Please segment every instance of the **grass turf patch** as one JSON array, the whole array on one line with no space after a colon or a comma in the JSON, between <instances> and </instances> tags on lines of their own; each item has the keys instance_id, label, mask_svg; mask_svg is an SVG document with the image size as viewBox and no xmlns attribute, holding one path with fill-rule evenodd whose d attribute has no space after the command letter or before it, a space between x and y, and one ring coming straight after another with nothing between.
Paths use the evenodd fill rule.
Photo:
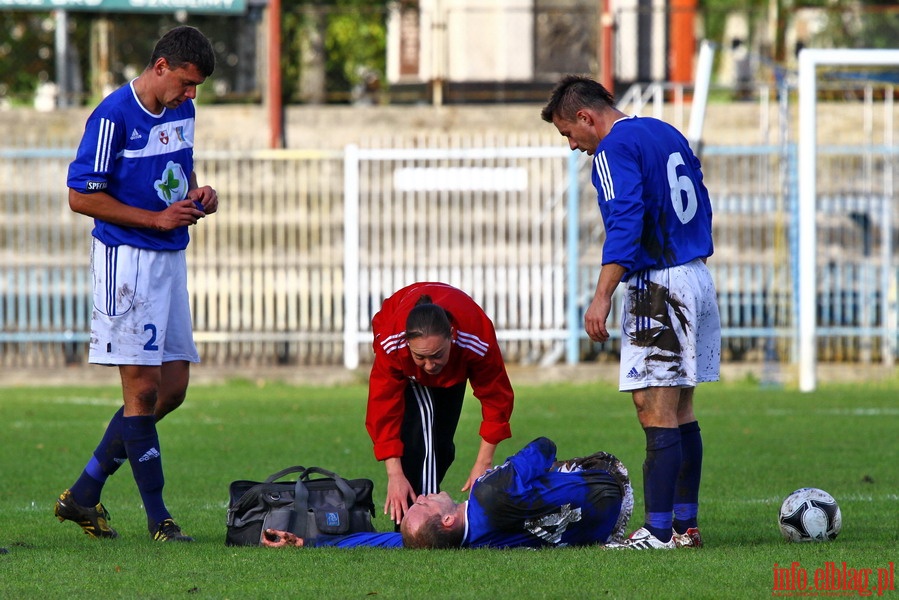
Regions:
<instances>
[{"instance_id":1,"label":"grass turf patch","mask_svg":"<svg viewBox=\"0 0 899 600\"><path fill-rule=\"evenodd\" d=\"M121 538L108 541L89 540L73 523L57 523L52 513L54 498L77 478L120 400L118 388L10 388L0 391L4 486L0 490L0 570L0 596L94 597L165 598L187 595L210 598L313 597L464 598L755 597L772 595L778 569L798 564L808 574L805 595L816 593L814 577L830 563L852 569L872 569L868 586L876 592L878 569L888 574L899 540L896 507L899 502L899 409L896 384L825 386L811 394L757 386L748 382L708 384L698 388L696 402L705 448L700 521L706 548L699 551L653 552L606 551L596 547L543 550L463 550L449 551L225 548L224 542L228 484L235 479L259 479L290 465L321 466L350 477L369 477L375 482L376 528L387 532L393 525L381 514L387 482L383 466L374 460L364 426L366 388L358 385L317 388L236 381L221 385L192 386L184 406L158 424L166 476L165 500L178 523L197 540L194 544L151 543L139 497L127 466L109 480L102 499ZM557 384L517 388L512 438L499 445L498 461L541 434L556 440L561 458L603 450L616 454L629 467L638 501L632 528L638 527L642 514L642 464L645 442L628 396L605 384L577 385ZM843 531L834 543L788 544L781 539L776 518L783 497L803 486L821 487L838 499L843 515ZM477 449L480 413L477 401L468 397L456 436L457 458L443 485L457 500Z\"/></svg>"}]
</instances>

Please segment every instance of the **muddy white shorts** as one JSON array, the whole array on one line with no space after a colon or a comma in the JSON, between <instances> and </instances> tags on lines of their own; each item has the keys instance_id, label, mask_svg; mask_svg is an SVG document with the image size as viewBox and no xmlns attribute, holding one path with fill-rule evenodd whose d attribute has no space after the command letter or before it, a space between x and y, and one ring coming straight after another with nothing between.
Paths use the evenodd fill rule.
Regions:
<instances>
[{"instance_id":1,"label":"muddy white shorts","mask_svg":"<svg viewBox=\"0 0 899 600\"><path fill-rule=\"evenodd\" d=\"M698 259L687 264L660 270L647 270L634 275L626 283L621 319L622 327L621 364L619 388L622 392L652 387L695 387L698 383L718 380L720 368L720 320L714 283L706 264Z\"/></svg>"},{"instance_id":2,"label":"muddy white shorts","mask_svg":"<svg viewBox=\"0 0 899 600\"><path fill-rule=\"evenodd\" d=\"M93 301L89 361L96 364L117 365L160 365L166 362L181 360L199 363L199 356L193 338L190 304L187 289L187 271L184 251L156 251L124 246L107 246L93 237L91 264L93 284Z\"/></svg>"}]
</instances>

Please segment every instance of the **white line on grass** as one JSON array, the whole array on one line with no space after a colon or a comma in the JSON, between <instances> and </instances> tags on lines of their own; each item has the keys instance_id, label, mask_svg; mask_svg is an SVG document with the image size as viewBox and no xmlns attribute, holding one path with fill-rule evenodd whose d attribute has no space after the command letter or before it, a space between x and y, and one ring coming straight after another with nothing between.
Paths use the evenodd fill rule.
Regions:
<instances>
[{"instance_id":1,"label":"white line on grass","mask_svg":"<svg viewBox=\"0 0 899 600\"><path fill-rule=\"evenodd\" d=\"M702 499L701 503L714 504L780 504L786 496L786 494L782 496L775 496L764 498L759 498L729 499L725 500L710 498ZM840 494L837 502L857 502L861 503L866 502L895 501L899 500L899 494L885 494L877 496L852 493L850 494Z\"/></svg>"},{"instance_id":2,"label":"white line on grass","mask_svg":"<svg viewBox=\"0 0 899 600\"><path fill-rule=\"evenodd\" d=\"M118 406L122 404L121 400L117 398L78 397L60 397L48 399L48 402L56 404L65 404L91 406Z\"/></svg>"},{"instance_id":3,"label":"white line on grass","mask_svg":"<svg viewBox=\"0 0 899 600\"><path fill-rule=\"evenodd\" d=\"M833 409L815 409L811 410L785 409L767 409L765 412L766 416L775 416L777 417L798 414L813 415L836 416L899 416L899 408L837 408Z\"/></svg>"}]
</instances>

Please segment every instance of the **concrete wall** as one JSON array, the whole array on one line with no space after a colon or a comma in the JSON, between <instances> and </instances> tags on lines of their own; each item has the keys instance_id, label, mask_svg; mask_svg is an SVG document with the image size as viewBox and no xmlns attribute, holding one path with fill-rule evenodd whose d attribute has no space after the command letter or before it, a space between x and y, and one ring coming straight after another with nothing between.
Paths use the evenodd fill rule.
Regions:
<instances>
[{"instance_id":1,"label":"concrete wall","mask_svg":"<svg viewBox=\"0 0 899 600\"><path fill-rule=\"evenodd\" d=\"M288 147L306 149L339 149L350 143L368 145L414 137L443 136L477 139L498 132L513 132L528 140L539 138L549 144L565 144L554 128L540 119L541 104L513 105L388 106L296 106L286 108L285 133ZM80 108L43 112L26 109L0 110L0 131L5 132L0 147L73 147L77 145L90 109ZM704 139L706 145L745 145L776 144L780 142L780 123L777 104L773 99L764 111L758 102L710 104L705 118ZM268 111L262 106L200 106L198 112L197 138L198 150L212 146L222 149L256 149L269 147ZM875 106L868 125L865 120L861 103L821 104L818 115L819 142L823 144L863 144L873 135L873 143L883 143L885 114L883 106ZM689 104L678 110L668 104L663 113L664 118L686 130ZM786 122L791 138L795 142L798 122L794 107ZM894 109L893 123L899 123L898 103ZM652 114L649 106L642 114Z\"/></svg>"}]
</instances>

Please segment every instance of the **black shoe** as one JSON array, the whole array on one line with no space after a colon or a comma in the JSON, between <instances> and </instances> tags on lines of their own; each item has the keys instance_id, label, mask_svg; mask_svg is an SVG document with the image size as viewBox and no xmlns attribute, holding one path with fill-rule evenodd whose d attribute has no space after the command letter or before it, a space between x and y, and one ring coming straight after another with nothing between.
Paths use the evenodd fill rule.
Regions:
<instances>
[{"instance_id":1,"label":"black shoe","mask_svg":"<svg viewBox=\"0 0 899 600\"><path fill-rule=\"evenodd\" d=\"M157 541L170 542L174 541L179 542L191 542L195 539L182 533L180 527L171 519L166 519L158 524L155 530L150 531L153 540Z\"/></svg>"},{"instance_id":2,"label":"black shoe","mask_svg":"<svg viewBox=\"0 0 899 600\"><path fill-rule=\"evenodd\" d=\"M55 506L54 513L60 522L67 520L77 523L88 536L95 538L118 538L117 532L110 527L107 522L111 516L101 503L92 508L82 506L76 503L72 497L71 491L67 489L59 497Z\"/></svg>"}]
</instances>

